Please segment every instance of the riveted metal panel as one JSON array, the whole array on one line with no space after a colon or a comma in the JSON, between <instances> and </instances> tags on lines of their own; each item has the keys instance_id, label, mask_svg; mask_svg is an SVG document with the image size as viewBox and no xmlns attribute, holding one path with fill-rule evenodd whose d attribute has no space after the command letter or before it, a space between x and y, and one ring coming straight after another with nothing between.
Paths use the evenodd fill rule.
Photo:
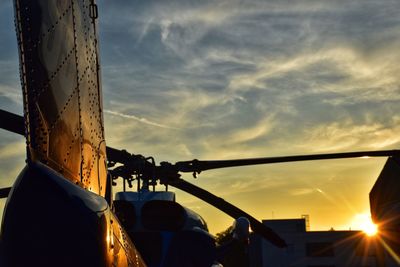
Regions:
<instances>
[{"instance_id":1,"label":"riveted metal panel","mask_svg":"<svg viewBox=\"0 0 400 267\"><path fill-rule=\"evenodd\" d=\"M62 1L34 0L15 0L16 27L20 54L20 68L24 99L24 110L26 125L26 132L28 148L28 160L42 162L62 174L68 179L84 188L104 196L106 183L105 150L99 70L96 25L97 9L93 0L74 0Z\"/></svg>"}]
</instances>

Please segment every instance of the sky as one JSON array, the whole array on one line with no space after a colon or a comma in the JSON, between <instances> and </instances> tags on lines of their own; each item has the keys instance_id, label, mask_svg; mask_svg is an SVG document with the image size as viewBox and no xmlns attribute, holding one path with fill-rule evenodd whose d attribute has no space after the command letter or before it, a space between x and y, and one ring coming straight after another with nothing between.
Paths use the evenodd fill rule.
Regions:
<instances>
[{"instance_id":1,"label":"sky","mask_svg":"<svg viewBox=\"0 0 400 267\"><path fill-rule=\"evenodd\" d=\"M126 149L132 153L155 157L158 162L197 159L228 159L400 148L400 16L400 2L396 0L345 0L190 1L100 1L99 5L99 25L100 53L106 141L109 146ZM311 230L346 229L360 228L360 220L369 214L368 194L385 162L385 158L306 162L206 171L195 180L188 173L185 178L233 203L259 219L297 218L305 214L310 215ZM22 100L18 69L17 47L13 23L12 1L0 0L0 108L22 115ZM0 186L10 186L24 165L25 154L24 139L0 129ZM206 204L178 190L177 200L204 216L212 233L223 230L232 224L232 219Z\"/></svg>"}]
</instances>

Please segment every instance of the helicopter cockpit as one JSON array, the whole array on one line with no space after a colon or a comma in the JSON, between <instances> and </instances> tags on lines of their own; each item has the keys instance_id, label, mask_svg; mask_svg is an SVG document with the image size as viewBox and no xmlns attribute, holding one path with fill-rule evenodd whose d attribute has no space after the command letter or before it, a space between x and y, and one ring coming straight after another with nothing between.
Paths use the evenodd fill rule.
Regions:
<instances>
[{"instance_id":1,"label":"helicopter cockpit","mask_svg":"<svg viewBox=\"0 0 400 267\"><path fill-rule=\"evenodd\" d=\"M130 237L135 243L143 258L149 266L211 266L214 262L216 258L217 248L215 242L214 237L208 233L207 225L200 215L181 205L175 201L175 194L172 192L154 192L146 190L141 190L138 192L119 192L115 194L114 207L116 214L125 228Z\"/></svg>"}]
</instances>

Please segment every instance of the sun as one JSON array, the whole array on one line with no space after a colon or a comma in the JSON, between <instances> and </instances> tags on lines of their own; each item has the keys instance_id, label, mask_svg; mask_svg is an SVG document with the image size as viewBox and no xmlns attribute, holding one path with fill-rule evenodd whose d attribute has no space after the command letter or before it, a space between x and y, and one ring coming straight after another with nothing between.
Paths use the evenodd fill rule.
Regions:
<instances>
[{"instance_id":1,"label":"sun","mask_svg":"<svg viewBox=\"0 0 400 267\"><path fill-rule=\"evenodd\" d=\"M375 224L370 220L368 221L367 221L363 224L361 229L365 234L369 236L373 236L377 234L378 232L378 228L376 224Z\"/></svg>"},{"instance_id":2,"label":"sun","mask_svg":"<svg viewBox=\"0 0 400 267\"><path fill-rule=\"evenodd\" d=\"M369 214L367 213L363 213L361 214L357 214L354 219L353 222L354 227L361 230L368 236L373 236L377 234L378 232L378 226L372 222L372 220Z\"/></svg>"}]
</instances>

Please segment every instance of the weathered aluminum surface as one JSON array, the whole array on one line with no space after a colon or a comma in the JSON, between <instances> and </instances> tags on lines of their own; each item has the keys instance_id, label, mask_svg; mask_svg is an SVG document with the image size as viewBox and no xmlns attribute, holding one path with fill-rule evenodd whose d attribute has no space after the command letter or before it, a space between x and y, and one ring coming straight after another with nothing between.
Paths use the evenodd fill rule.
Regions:
<instances>
[{"instance_id":1,"label":"weathered aluminum surface","mask_svg":"<svg viewBox=\"0 0 400 267\"><path fill-rule=\"evenodd\" d=\"M29 160L42 162L63 175L68 179L84 188L104 196L106 183L105 149L101 92L96 27L97 8L93 0L54 1L36 0L15 0L16 25L20 56L20 67L24 101L24 109Z\"/></svg>"}]
</instances>

